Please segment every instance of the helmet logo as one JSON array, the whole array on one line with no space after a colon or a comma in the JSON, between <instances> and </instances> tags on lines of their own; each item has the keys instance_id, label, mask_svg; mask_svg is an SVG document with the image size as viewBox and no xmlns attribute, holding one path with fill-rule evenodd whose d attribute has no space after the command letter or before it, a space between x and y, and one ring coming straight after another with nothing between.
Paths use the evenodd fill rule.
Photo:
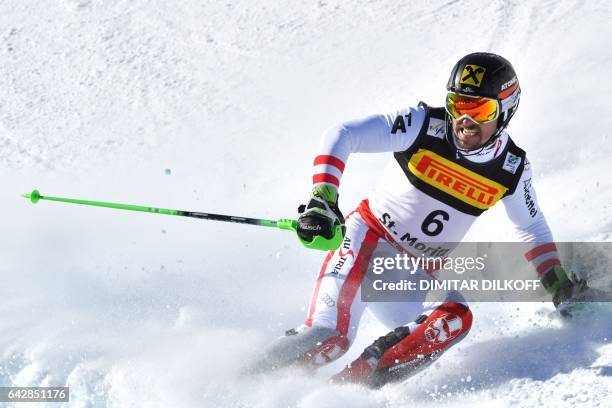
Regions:
<instances>
[{"instance_id":1,"label":"helmet logo","mask_svg":"<svg viewBox=\"0 0 612 408\"><path fill-rule=\"evenodd\" d=\"M501 85L501 86L500 90L503 91L507 89L512 85L516 83L518 81L516 75L512 78L512 79L505 83Z\"/></svg>"},{"instance_id":2,"label":"helmet logo","mask_svg":"<svg viewBox=\"0 0 612 408\"><path fill-rule=\"evenodd\" d=\"M484 74L486 70L483 67L475 65L466 65L463 70L461 77L460 84L472 85L478 87L480 87Z\"/></svg>"}]
</instances>

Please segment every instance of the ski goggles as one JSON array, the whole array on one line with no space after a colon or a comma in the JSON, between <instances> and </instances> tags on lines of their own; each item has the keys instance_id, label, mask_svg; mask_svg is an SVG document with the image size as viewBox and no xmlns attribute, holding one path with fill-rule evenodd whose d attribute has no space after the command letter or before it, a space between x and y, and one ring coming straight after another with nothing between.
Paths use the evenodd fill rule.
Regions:
<instances>
[{"instance_id":1,"label":"ski goggles","mask_svg":"<svg viewBox=\"0 0 612 408\"><path fill-rule=\"evenodd\" d=\"M480 124L490 123L499 117L500 107L500 103L495 99L483 97L478 97L465 95L454 92L447 92L445 108L449 115L454 119L458 119L465 115L467 115L474 121Z\"/></svg>"}]
</instances>

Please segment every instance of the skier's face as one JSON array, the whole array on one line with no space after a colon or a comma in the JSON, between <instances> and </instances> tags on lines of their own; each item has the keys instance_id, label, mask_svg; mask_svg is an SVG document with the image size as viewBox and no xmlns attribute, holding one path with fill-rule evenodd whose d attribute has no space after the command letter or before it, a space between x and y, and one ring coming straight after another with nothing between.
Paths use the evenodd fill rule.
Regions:
<instances>
[{"instance_id":1,"label":"skier's face","mask_svg":"<svg viewBox=\"0 0 612 408\"><path fill-rule=\"evenodd\" d=\"M472 150L480 147L486 143L490 139L497 129L497 121L495 121L483 124L479 124L464 116L464 117L452 120L452 126L454 133L456 136L456 142L459 148L467 150Z\"/></svg>"}]
</instances>

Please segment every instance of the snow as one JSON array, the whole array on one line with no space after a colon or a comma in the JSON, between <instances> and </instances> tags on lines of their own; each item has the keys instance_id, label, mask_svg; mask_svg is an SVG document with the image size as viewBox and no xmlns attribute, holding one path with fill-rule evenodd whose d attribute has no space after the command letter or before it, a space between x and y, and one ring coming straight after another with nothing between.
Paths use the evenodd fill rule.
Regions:
<instances>
[{"instance_id":1,"label":"snow","mask_svg":"<svg viewBox=\"0 0 612 408\"><path fill-rule=\"evenodd\" d=\"M568 324L550 316L550 304L474 304L475 323L469 336L422 373L404 383L373 391L354 386L339 387L326 384L328 376L356 355L383 330L377 322L367 319L350 354L315 375L287 371L259 379L241 376L240 365L273 338L301 322L322 254L304 250L288 233L270 229L45 202L33 206L18 196L37 188L44 194L269 218L291 217L308 190L312 157L322 130L343 120L419 102L440 102L450 67L465 53L484 49L507 56L517 69L523 90L521 106L509 129L518 144L527 150L535 171L539 200L558 240L611 241L612 180L608 177L612 123L609 73L612 65L609 1L441 1L404 3L388 1L241 1L7 0L0 3L0 202L3 216L0 225L0 385L69 385L72 407L180 406L283 407L388 406L587 407L612 405L612 311L604 304L593 317ZM340 206L346 213L373 187L389 156L376 154L352 156L343 181ZM479 219L468 239L497 240L513 239L503 209L495 209Z\"/></svg>"}]
</instances>

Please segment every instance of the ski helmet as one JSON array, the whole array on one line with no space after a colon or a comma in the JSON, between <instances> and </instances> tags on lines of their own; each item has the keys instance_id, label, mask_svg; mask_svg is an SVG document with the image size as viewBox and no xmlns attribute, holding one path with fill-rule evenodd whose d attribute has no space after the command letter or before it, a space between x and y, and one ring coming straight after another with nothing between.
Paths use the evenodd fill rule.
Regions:
<instances>
[{"instance_id":1,"label":"ski helmet","mask_svg":"<svg viewBox=\"0 0 612 408\"><path fill-rule=\"evenodd\" d=\"M467 54L457 62L451 72L447 85L447 90L469 96L493 98L499 102L500 110L497 122L497 131L485 145L492 144L507 126L518 107L521 91L514 68L508 60L496 54L483 52ZM450 118L447 112L447 125L450 125Z\"/></svg>"}]
</instances>

